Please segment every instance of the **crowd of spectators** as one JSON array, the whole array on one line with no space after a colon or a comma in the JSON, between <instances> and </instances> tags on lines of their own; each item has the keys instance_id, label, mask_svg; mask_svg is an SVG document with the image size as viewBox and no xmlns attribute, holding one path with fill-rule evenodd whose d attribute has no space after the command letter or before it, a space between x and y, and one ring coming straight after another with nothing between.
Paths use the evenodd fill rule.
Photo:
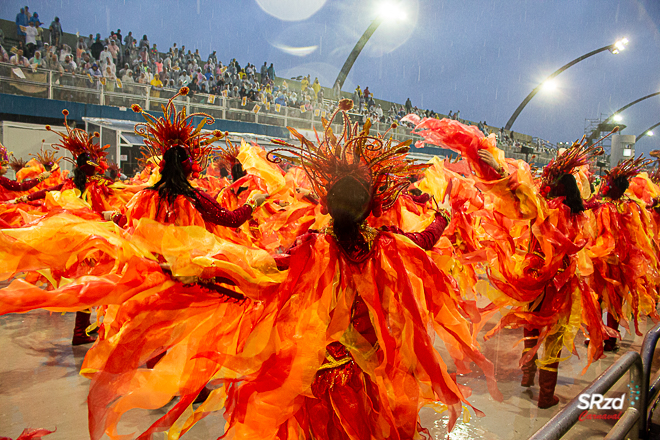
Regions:
<instances>
[{"instance_id":1,"label":"crowd of spectators","mask_svg":"<svg viewBox=\"0 0 660 440\"><path fill-rule=\"evenodd\" d=\"M231 99L269 104L276 107L292 107L303 111L333 112L340 92L335 89L332 96L326 97L317 77L312 81L310 75L293 78L300 81L300 86L290 87L285 79L276 86L274 65L264 62L258 70L251 62L242 67L235 58L225 65L214 51L204 60L198 50L193 51L175 43L166 52L160 52L156 44L150 42L146 34L139 39L130 32L124 36L121 30L113 31L105 38L99 34L79 37L74 48L62 43L62 26L58 17L54 17L48 29L48 38L44 38L44 29L37 13L31 13L26 5L15 18L19 43L7 52L3 34L0 30L0 61L27 68L55 70L62 74L83 75L90 85L111 92L117 87L125 87L136 83L150 87L153 98L160 98L160 92L166 89L177 90L184 86L189 87L191 94L199 93L221 96ZM444 116L430 110L424 110L412 105L409 97L404 105L390 104L388 109L383 109L383 104L377 102L369 87L362 89L358 84L352 96L354 104L353 114L365 122L367 118L376 123L399 124L404 116L413 113L421 118L430 117L439 118ZM539 152L551 152L550 148L517 141L503 130L495 131L480 121L476 126L486 134L495 133L501 146L515 150L525 145ZM461 119L459 111L449 111L448 118L471 124ZM411 123L403 123L411 128Z\"/></svg>"}]
</instances>

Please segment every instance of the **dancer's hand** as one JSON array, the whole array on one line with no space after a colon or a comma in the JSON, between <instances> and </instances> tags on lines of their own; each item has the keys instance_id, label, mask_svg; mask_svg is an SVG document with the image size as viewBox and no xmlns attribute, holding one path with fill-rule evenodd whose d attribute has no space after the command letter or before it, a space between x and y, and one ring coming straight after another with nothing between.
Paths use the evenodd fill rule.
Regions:
<instances>
[{"instance_id":1,"label":"dancer's hand","mask_svg":"<svg viewBox=\"0 0 660 440\"><path fill-rule=\"evenodd\" d=\"M51 172L49 171L47 171L42 173L37 176L37 181L38 179L41 183L42 182L48 178L49 176L50 178Z\"/></svg>"},{"instance_id":2,"label":"dancer's hand","mask_svg":"<svg viewBox=\"0 0 660 440\"><path fill-rule=\"evenodd\" d=\"M105 221L111 221L113 216L116 213L113 211L103 211L102 214Z\"/></svg>"},{"instance_id":3,"label":"dancer's hand","mask_svg":"<svg viewBox=\"0 0 660 440\"><path fill-rule=\"evenodd\" d=\"M270 195L266 194L255 194L252 198L257 207L262 205L265 202L266 198Z\"/></svg>"},{"instance_id":4,"label":"dancer's hand","mask_svg":"<svg viewBox=\"0 0 660 440\"><path fill-rule=\"evenodd\" d=\"M478 151L479 158L486 164L495 170L499 174L502 176L506 176L506 171L502 168L490 151L482 149Z\"/></svg>"}]
</instances>

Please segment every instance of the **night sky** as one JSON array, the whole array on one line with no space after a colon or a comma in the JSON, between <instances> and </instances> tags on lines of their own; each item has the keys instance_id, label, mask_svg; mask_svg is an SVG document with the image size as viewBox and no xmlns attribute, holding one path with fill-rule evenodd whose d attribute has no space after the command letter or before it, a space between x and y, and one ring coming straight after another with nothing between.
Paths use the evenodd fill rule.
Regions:
<instances>
[{"instance_id":1,"label":"night sky","mask_svg":"<svg viewBox=\"0 0 660 440\"><path fill-rule=\"evenodd\" d=\"M513 130L551 141L573 141L583 135L586 119L605 118L615 110L643 96L660 91L660 0L404 0L405 19L380 25L355 64L343 88L352 91L357 83L370 88L377 98L403 103L409 96L414 105L444 113L459 110L462 118L502 127L527 94L548 75L571 60L626 36L630 41L627 49L616 56L606 51L577 64L557 77L558 87L553 93L541 92L527 106L513 126ZM308 73L319 78L322 85L331 87L348 54L376 15L379 1L367 0L179 0L49 0L33 1L1 0L0 17L13 21L21 6L27 4L48 26L55 15L59 16L65 32L106 35L120 27L124 36L130 31L139 38L144 34L164 52L174 42L192 49L199 48L204 60L213 49L224 64L235 57L243 67L248 61L259 67L265 61L274 63L276 75L287 78ZM660 95L638 104L623 112L624 134L638 135L660 121ZM644 136L637 145L638 153L660 148L660 126L653 137Z\"/></svg>"}]
</instances>

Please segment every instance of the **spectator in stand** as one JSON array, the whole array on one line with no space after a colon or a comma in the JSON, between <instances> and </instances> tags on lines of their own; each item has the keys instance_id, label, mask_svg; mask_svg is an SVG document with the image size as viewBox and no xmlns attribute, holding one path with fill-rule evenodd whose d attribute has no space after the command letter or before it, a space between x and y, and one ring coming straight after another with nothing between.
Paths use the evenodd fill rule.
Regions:
<instances>
[{"instance_id":1,"label":"spectator in stand","mask_svg":"<svg viewBox=\"0 0 660 440\"><path fill-rule=\"evenodd\" d=\"M144 71L141 71L138 79L138 83L141 84L149 84L146 74Z\"/></svg>"},{"instance_id":2,"label":"spectator in stand","mask_svg":"<svg viewBox=\"0 0 660 440\"><path fill-rule=\"evenodd\" d=\"M61 24L57 15L52 22L49 28L50 31L51 45L56 47L60 47L60 42L63 31L62 30Z\"/></svg>"},{"instance_id":3,"label":"spectator in stand","mask_svg":"<svg viewBox=\"0 0 660 440\"><path fill-rule=\"evenodd\" d=\"M123 84L130 84L134 83L133 75L133 71L131 70L126 70L126 72L121 76L121 80Z\"/></svg>"},{"instance_id":4,"label":"spectator in stand","mask_svg":"<svg viewBox=\"0 0 660 440\"><path fill-rule=\"evenodd\" d=\"M149 82L150 84L154 77L152 70L150 67L146 67L145 69L145 73L147 80L148 84Z\"/></svg>"},{"instance_id":5,"label":"spectator in stand","mask_svg":"<svg viewBox=\"0 0 660 440\"><path fill-rule=\"evenodd\" d=\"M93 34L90 34L89 37L85 38L84 41L87 48L89 50L94 42L94 39Z\"/></svg>"},{"instance_id":6,"label":"spectator in stand","mask_svg":"<svg viewBox=\"0 0 660 440\"><path fill-rule=\"evenodd\" d=\"M191 79L186 70L184 69L179 77L179 79L182 82L183 86L187 86L190 83Z\"/></svg>"},{"instance_id":7,"label":"spectator in stand","mask_svg":"<svg viewBox=\"0 0 660 440\"><path fill-rule=\"evenodd\" d=\"M354 104L354 108L359 109L360 95L359 85L354 91L352 99Z\"/></svg>"},{"instance_id":8,"label":"spectator in stand","mask_svg":"<svg viewBox=\"0 0 660 440\"><path fill-rule=\"evenodd\" d=\"M281 106L287 106L286 97L285 99L284 93L280 92L274 102L276 103L274 104L278 104Z\"/></svg>"},{"instance_id":9,"label":"spectator in stand","mask_svg":"<svg viewBox=\"0 0 660 440\"><path fill-rule=\"evenodd\" d=\"M383 112L382 108L380 104L379 103L375 111L380 120L382 120L383 116Z\"/></svg>"},{"instance_id":10,"label":"spectator in stand","mask_svg":"<svg viewBox=\"0 0 660 440\"><path fill-rule=\"evenodd\" d=\"M58 60L56 55L50 52L46 52L46 55L43 57L42 68L50 70L56 70L63 74L63 70Z\"/></svg>"},{"instance_id":11,"label":"spectator in stand","mask_svg":"<svg viewBox=\"0 0 660 440\"><path fill-rule=\"evenodd\" d=\"M75 71L77 67L76 63L73 61L71 56L67 55L61 65L65 73L71 73L71 74L75 73Z\"/></svg>"},{"instance_id":12,"label":"spectator in stand","mask_svg":"<svg viewBox=\"0 0 660 440\"><path fill-rule=\"evenodd\" d=\"M0 47L0 62L8 63L9 61L9 56L7 52L1 44Z\"/></svg>"},{"instance_id":13,"label":"spectator in stand","mask_svg":"<svg viewBox=\"0 0 660 440\"><path fill-rule=\"evenodd\" d=\"M88 71L92 66L94 64L94 60L88 52L87 52L83 54L82 58L78 64L78 73L83 74L81 75L86 75Z\"/></svg>"},{"instance_id":14,"label":"spectator in stand","mask_svg":"<svg viewBox=\"0 0 660 440\"><path fill-rule=\"evenodd\" d=\"M123 39L122 41L121 29L117 29L116 35L117 39L117 43L119 47L120 45L121 47Z\"/></svg>"},{"instance_id":15,"label":"spectator in stand","mask_svg":"<svg viewBox=\"0 0 660 440\"><path fill-rule=\"evenodd\" d=\"M104 46L102 42L98 33L95 42L91 45L90 49L93 57L95 60L99 60L101 52L104 51Z\"/></svg>"},{"instance_id":16,"label":"spectator in stand","mask_svg":"<svg viewBox=\"0 0 660 440\"><path fill-rule=\"evenodd\" d=\"M143 47L147 49L148 50L150 46L149 41L147 38L147 35L143 35L142 41L141 39L139 43L139 48L142 49Z\"/></svg>"},{"instance_id":17,"label":"spectator in stand","mask_svg":"<svg viewBox=\"0 0 660 440\"><path fill-rule=\"evenodd\" d=\"M39 51L35 51L34 55L29 61L30 64L33 69L40 68L41 68L43 63L43 59L41 57L41 52Z\"/></svg>"},{"instance_id":18,"label":"spectator in stand","mask_svg":"<svg viewBox=\"0 0 660 440\"><path fill-rule=\"evenodd\" d=\"M35 21L30 21L29 26L21 26L21 30L23 31L25 36L26 50L26 55L28 58L32 58L37 47L36 40L37 35L38 37L38 31L35 25Z\"/></svg>"},{"instance_id":19,"label":"spectator in stand","mask_svg":"<svg viewBox=\"0 0 660 440\"><path fill-rule=\"evenodd\" d=\"M94 63L87 73L94 79L99 79L103 76L101 71L98 66L98 64Z\"/></svg>"},{"instance_id":20,"label":"spectator in stand","mask_svg":"<svg viewBox=\"0 0 660 440\"><path fill-rule=\"evenodd\" d=\"M260 73L261 81L263 82L268 74L268 71L267 62L264 62L260 69Z\"/></svg>"},{"instance_id":21,"label":"spectator in stand","mask_svg":"<svg viewBox=\"0 0 660 440\"><path fill-rule=\"evenodd\" d=\"M111 67L112 66L107 66L104 72L105 86L105 90L109 92L113 92L115 88L116 80L117 79L115 74Z\"/></svg>"},{"instance_id":22,"label":"spectator in stand","mask_svg":"<svg viewBox=\"0 0 660 440\"><path fill-rule=\"evenodd\" d=\"M155 98L160 98L160 92L163 88L164 86L163 82L162 82L159 74L156 74L153 79L150 83L151 87L151 96Z\"/></svg>"},{"instance_id":23,"label":"spectator in stand","mask_svg":"<svg viewBox=\"0 0 660 440\"><path fill-rule=\"evenodd\" d=\"M78 41L76 45L76 61L80 62L82 59L83 55L88 49L83 37L79 37Z\"/></svg>"},{"instance_id":24,"label":"spectator in stand","mask_svg":"<svg viewBox=\"0 0 660 440\"><path fill-rule=\"evenodd\" d=\"M267 70L268 76L269 79L274 80L275 78L275 72L274 68L273 63L271 63Z\"/></svg>"},{"instance_id":25,"label":"spectator in stand","mask_svg":"<svg viewBox=\"0 0 660 440\"><path fill-rule=\"evenodd\" d=\"M320 83L319 82L318 77L315 77L314 83L312 84L312 88L314 92L315 98L317 101L318 97L318 93L321 89Z\"/></svg>"},{"instance_id":26,"label":"spectator in stand","mask_svg":"<svg viewBox=\"0 0 660 440\"><path fill-rule=\"evenodd\" d=\"M25 35L26 37L25 31L20 28L22 27L24 28L28 26L28 17L26 14L25 8L21 8L20 12L17 14L16 19L17 34L19 38L19 41L25 42Z\"/></svg>"},{"instance_id":27,"label":"spectator in stand","mask_svg":"<svg viewBox=\"0 0 660 440\"><path fill-rule=\"evenodd\" d=\"M200 91L200 89L197 77L198 76L194 75L188 87L189 87L190 91L190 95L188 96L192 96L196 93Z\"/></svg>"},{"instance_id":28,"label":"spectator in stand","mask_svg":"<svg viewBox=\"0 0 660 440\"><path fill-rule=\"evenodd\" d=\"M124 38L124 42L126 47L131 47L135 41L135 39L132 35L132 32L129 31L128 35Z\"/></svg>"},{"instance_id":29,"label":"spectator in stand","mask_svg":"<svg viewBox=\"0 0 660 440\"><path fill-rule=\"evenodd\" d=\"M36 11L30 19L30 22L34 22L35 26L36 30L37 28L38 33L36 37L36 44L37 48L39 48L43 47L43 28L40 26L43 24L40 20L38 14L37 15Z\"/></svg>"},{"instance_id":30,"label":"spectator in stand","mask_svg":"<svg viewBox=\"0 0 660 440\"><path fill-rule=\"evenodd\" d=\"M405 110L407 114L413 113L412 112L412 104L410 98L407 98L406 102L405 103Z\"/></svg>"},{"instance_id":31,"label":"spectator in stand","mask_svg":"<svg viewBox=\"0 0 660 440\"><path fill-rule=\"evenodd\" d=\"M324 92L323 88L320 88L317 94L317 102L322 105L324 97Z\"/></svg>"},{"instance_id":32,"label":"spectator in stand","mask_svg":"<svg viewBox=\"0 0 660 440\"><path fill-rule=\"evenodd\" d=\"M121 68L118 74L118 78L120 78L123 82L123 78L125 74L129 71L130 71L130 67L128 63L125 63L122 69Z\"/></svg>"},{"instance_id":33,"label":"spectator in stand","mask_svg":"<svg viewBox=\"0 0 660 440\"><path fill-rule=\"evenodd\" d=\"M114 64L117 65L119 56L120 54L120 49L118 45L117 44L115 39L112 39L109 46L107 50L110 52Z\"/></svg>"},{"instance_id":34,"label":"spectator in stand","mask_svg":"<svg viewBox=\"0 0 660 440\"><path fill-rule=\"evenodd\" d=\"M98 61L99 61L100 66L103 71L105 70L105 64L107 63L107 59L110 58L111 60L112 56L112 55L110 51L108 50L108 46L106 45L105 44L104 48L99 55Z\"/></svg>"},{"instance_id":35,"label":"spectator in stand","mask_svg":"<svg viewBox=\"0 0 660 440\"><path fill-rule=\"evenodd\" d=\"M365 102L368 102L370 97L370 92L367 85L367 88L366 86L363 93L365 100Z\"/></svg>"},{"instance_id":36,"label":"spectator in stand","mask_svg":"<svg viewBox=\"0 0 660 440\"><path fill-rule=\"evenodd\" d=\"M15 55L14 55L10 58L10 62L12 65L24 67L30 67L29 60L24 56L23 55L23 50L19 49L18 49Z\"/></svg>"}]
</instances>

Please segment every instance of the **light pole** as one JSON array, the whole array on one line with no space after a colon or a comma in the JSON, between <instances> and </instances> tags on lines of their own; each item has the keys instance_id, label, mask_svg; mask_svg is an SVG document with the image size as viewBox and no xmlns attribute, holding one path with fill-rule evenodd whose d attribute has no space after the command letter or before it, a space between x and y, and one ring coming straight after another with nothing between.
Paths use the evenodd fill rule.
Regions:
<instances>
[{"instance_id":1,"label":"light pole","mask_svg":"<svg viewBox=\"0 0 660 440\"><path fill-rule=\"evenodd\" d=\"M645 130L639 135L636 138L636 143L641 138L644 136L653 136L654 134L652 130L657 127L660 126L660 122L659 122Z\"/></svg>"},{"instance_id":2,"label":"light pole","mask_svg":"<svg viewBox=\"0 0 660 440\"><path fill-rule=\"evenodd\" d=\"M625 47L628 42L627 38L623 38L610 45L601 48L588 53L570 62L554 72L535 88L529 94L518 107L508 121L505 127L506 130L510 130L513 124L521 112L529 102L540 90L546 83L570 67L585 59L604 51L609 50L611 53L616 54L625 49Z\"/></svg>"},{"instance_id":3,"label":"light pole","mask_svg":"<svg viewBox=\"0 0 660 440\"><path fill-rule=\"evenodd\" d=\"M340 91L355 61L370 38L383 21L387 19L405 19L405 14L401 9L400 3L383 3L376 18L372 22L360 38L349 55L340 71L332 89Z\"/></svg>"},{"instance_id":4,"label":"light pole","mask_svg":"<svg viewBox=\"0 0 660 440\"><path fill-rule=\"evenodd\" d=\"M660 92L656 92L633 101L629 103L617 110L611 115L597 126L592 132L589 136L589 142L592 143L595 139L599 137L601 132L610 130L609 124L612 119L616 122L619 122L618 117L620 117L620 113L632 106L638 103L654 96L660 95Z\"/></svg>"}]
</instances>

